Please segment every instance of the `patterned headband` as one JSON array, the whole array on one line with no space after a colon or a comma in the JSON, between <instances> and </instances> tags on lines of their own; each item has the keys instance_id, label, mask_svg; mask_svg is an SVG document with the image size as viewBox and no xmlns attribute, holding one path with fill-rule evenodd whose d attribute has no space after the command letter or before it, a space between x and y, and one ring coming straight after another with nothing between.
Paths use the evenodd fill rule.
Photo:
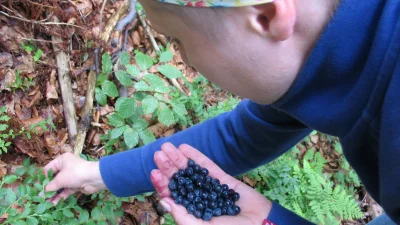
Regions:
<instances>
[{"instance_id":1,"label":"patterned headband","mask_svg":"<svg viewBox=\"0 0 400 225\"><path fill-rule=\"evenodd\" d=\"M246 6L257 5L272 2L275 0L159 0L157 1L178 5L192 7L235 7Z\"/></svg>"}]
</instances>

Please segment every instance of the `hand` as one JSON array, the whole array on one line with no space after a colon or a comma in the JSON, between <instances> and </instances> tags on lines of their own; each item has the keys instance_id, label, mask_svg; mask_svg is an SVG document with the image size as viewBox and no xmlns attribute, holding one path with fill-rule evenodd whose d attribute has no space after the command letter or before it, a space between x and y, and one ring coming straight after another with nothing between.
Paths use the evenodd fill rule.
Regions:
<instances>
[{"instance_id":1,"label":"hand","mask_svg":"<svg viewBox=\"0 0 400 225\"><path fill-rule=\"evenodd\" d=\"M156 152L154 156L154 161L159 169L151 171L151 180L156 190L160 195L162 199L160 203L166 210L170 212L178 225L190 224L193 225L230 225L235 224L258 225L262 224L263 220L267 218L272 207L272 203L262 195L250 187L225 173L214 163L204 155L194 148L187 145L181 145L178 149L170 143L166 143L161 147L161 151ZM193 160L202 167L207 168L211 177L219 179L222 184L226 184L241 195L240 199L235 203L241 208L241 212L236 216L226 216L214 217L209 221L205 221L196 218L187 212L186 208L181 205L178 205L169 197L171 193L168 187L169 181L174 173L179 169L183 169L187 167L187 163L189 158Z\"/></svg>"},{"instance_id":2,"label":"hand","mask_svg":"<svg viewBox=\"0 0 400 225\"><path fill-rule=\"evenodd\" d=\"M46 192L51 191L57 191L61 189L63 190L48 200L55 205L61 200L61 198L65 199L75 192L80 191L87 194L91 194L99 191L107 189L101 176L99 166L99 162L91 162L84 160L79 157L74 155L71 153L65 153L55 159L49 163L44 167L44 172L46 176L48 172L51 168L55 176L53 180L48 184L46 185L45 190Z\"/></svg>"}]
</instances>

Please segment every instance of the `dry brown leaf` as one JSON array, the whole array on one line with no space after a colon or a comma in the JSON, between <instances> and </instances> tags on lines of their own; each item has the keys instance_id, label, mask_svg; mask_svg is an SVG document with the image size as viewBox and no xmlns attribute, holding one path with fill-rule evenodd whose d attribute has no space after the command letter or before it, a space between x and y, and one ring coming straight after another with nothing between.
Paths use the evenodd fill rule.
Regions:
<instances>
[{"instance_id":1,"label":"dry brown leaf","mask_svg":"<svg viewBox=\"0 0 400 225\"><path fill-rule=\"evenodd\" d=\"M30 101L29 105L26 107L30 108L35 105L41 100L41 95L42 97L40 90L39 90L38 90ZM37 86L38 88L39 89L39 86Z\"/></svg>"},{"instance_id":2,"label":"dry brown leaf","mask_svg":"<svg viewBox=\"0 0 400 225\"><path fill-rule=\"evenodd\" d=\"M45 119L40 116L36 117L35 117L25 120L23 120L22 123L26 130L29 130L32 125L35 125L39 123L40 122L45 121ZM44 130L40 127L36 127L35 129L39 136L43 134L44 132Z\"/></svg>"},{"instance_id":3,"label":"dry brown leaf","mask_svg":"<svg viewBox=\"0 0 400 225\"><path fill-rule=\"evenodd\" d=\"M5 174L6 176L7 170L7 164L4 162L0 160L0 180Z\"/></svg>"},{"instance_id":4,"label":"dry brown leaf","mask_svg":"<svg viewBox=\"0 0 400 225\"><path fill-rule=\"evenodd\" d=\"M51 72L50 77L46 84L46 99L49 100L54 99L58 99L57 86L56 71L54 68Z\"/></svg>"},{"instance_id":5,"label":"dry brown leaf","mask_svg":"<svg viewBox=\"0 0 400 225\"><path fill-rule=\"evenodd\" d=\"M0 76L2 73L2 76L0 78L0 92L4 90L11 90L8 88L15 80L15 70L7 69L0 69Z\"/></svg>"},{"instance_id":6,"label":"dry brown leaf","mask_svg":"<svg viewBox=\"0 0 400 225\"><path fill-rule=\"evenodd\" d=\"M18 57L17 58L17 64L15 68L15 69L21 72L22 73L33 73L34 71L34 64L35 66L32 56L28 55L22 55Z\"/></svg>"},{"instance_id":7,"label":"dry brown leaf","mask_svg":"<svg viewBox=\"0 0 400 225\"><path fill-rule=\"evenodd\" d=\"M251 186L254 187L257 183L257 181L249 178L250 177L244 176L243 175L243 180Z\"/></svg>"},{"instance_id":8,"label":"dry brown leaf","mask_svg":"<svg viewBox=\"0 0 400 225\"><path fill-rule=\"evenodd\" d=\"M136 29L133 33L132 31L131 37L134 45L137 47L141 45L141 38L138 31Z\"/></svg>"},{"instance_id":9,"label":"dry brown leaf","mask_svg":"<svg viewBox=\"0 0 400 225\"><path fill-rule=\"evenodd\" d=\"M165 132L165 133L160 136L164 137L168 137L171 136L175 133L175 129L170 129L166 131Z\"/></svg>"},{"instance_id":10,"label":"dry brown leaf","mask_svg":"<svg viewBox=\"0 0 400 225\"><path fill-rule=\"evenodd\" d=\"M101 144L101 136L104 134L96 133L93 137L92 142L91 140L92 145L97 146Z\"/></svg>"},{"instance_id":11,"label":"dry brown leaf","mask_svg":"<svg viewBox=\"0 0 400 225\"><path fill-rule=\"evenodd\" d=\"M12 55L9 53L3 52L1 53L0 54L0 68L12 67L13 63Z\"/></svg>"},{"instance_id":12,"label":"dry brown leaf","mask_svg":"<svg viewBox=\"0 0 400 225\"><path fill-rule=\"evenodd\" d=\"M160 123L153 125L147 128L155 135L156 139L157 138L161 136L161 135L165 133L165 131L169 128L164 125Z\"/></svg>"}]
</instances>

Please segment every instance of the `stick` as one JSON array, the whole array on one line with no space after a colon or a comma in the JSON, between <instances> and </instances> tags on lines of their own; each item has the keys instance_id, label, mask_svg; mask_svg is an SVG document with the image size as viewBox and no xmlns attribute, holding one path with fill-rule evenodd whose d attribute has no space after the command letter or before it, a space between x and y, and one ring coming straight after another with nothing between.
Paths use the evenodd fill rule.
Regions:
<instances>
[{"instance_id":1,"label":"stick","mask_svg":"<svg viewBox=\"0 0 400 225\"><path fill-rule=\"evenodd\" d=\"M81 120L79 126L79 131L77 135L76 141L74 149L74 154L79 156L81 154L84 144L86 137L87 132L90 126L92 113L94 97L94 93L96 81L96 72L92 70L89 72L88 83L88 87L86 92L86 96L85 103L82 110L81 115Z\"/></svg>"},{"instance_id":2,"label":"stick","mask_svg":"<svg viewBox=\"0 0 400 225\"><path fill-rule=\"evenodd\" d=\"M119 38L122 31L126 26L128 24L133 21L137 14L136 11L136 0L130 0L130 4L129 13L122 19L118 22L115 28L116 35L115 33L113 40L112 38L111 44L114 48L118 46L119 42Z\"/></svg>"},{"instance_id":3,"label":"stick","mask_svg":"<svg viewBox=\"0 0 400 225\"><path fill-rule=\"evenodd\" d=\"M123 15L128 11L129 3L129 1L128 0L124 0L122 5L117 12L113 14L107 22L107 23L102 32L101 38L104 42L108 42L110 35L118 22Z\"/></svg>"},{"instance_id":4,"label":"stick","mask_svg":"<svg viewBox=\"0 0 400 225\"><path fill-rule=\"evenodd\" d=\"M67 55L62 51L53 43L53 48L56 55L56 59L59 84L60 86L63 103L65 121L68 129L69 139L72 146L76 138L77 133L76 112L74 102L71 85L71 80L69 74L69 70L67 58ZM61 42L61 39L55 36L52 37L53 42ZM55 16L53 16L54 21L58 22L58 18Z\"/></svg>"},{"instance_id":5,"label":"stick","mask_svg":"<svg viewBox=\"0 0 400 225\"><path fill-rule=\"evenodd\" d=\"M160 48L159 48L151 31L149 26L147 24L144 17L144 11L142 10L141 9L138 13L139 20L141 21L142 25L146 32L149 37L151 43L153 47L157 54L160 52ZM180 85L176 79L172 79L166 78L169 80L170 80L173 85L174 86L180 91L183 93L185 93Z\"/></svg>"}]
</instances>

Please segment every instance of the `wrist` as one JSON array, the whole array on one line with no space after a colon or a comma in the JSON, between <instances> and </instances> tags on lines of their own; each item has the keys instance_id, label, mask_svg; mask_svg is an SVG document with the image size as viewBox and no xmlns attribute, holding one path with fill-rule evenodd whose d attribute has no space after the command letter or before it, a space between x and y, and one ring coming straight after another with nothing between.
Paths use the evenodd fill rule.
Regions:
<instances>
[{"instance_id":1,"label":"wrist","mask_svg":"<svg viewBox=\"0 0 400 225\"><path fill-rule=\"evenodd\" d=\"M97 191L107 190L107 188L102 178L99 165L99 164L98 160L97 162L87 162L85 168L85 170L88 174L85 180L85 184L83 188L85 192L90 193L99 192Z\"/></svg>"}]
</instances>

